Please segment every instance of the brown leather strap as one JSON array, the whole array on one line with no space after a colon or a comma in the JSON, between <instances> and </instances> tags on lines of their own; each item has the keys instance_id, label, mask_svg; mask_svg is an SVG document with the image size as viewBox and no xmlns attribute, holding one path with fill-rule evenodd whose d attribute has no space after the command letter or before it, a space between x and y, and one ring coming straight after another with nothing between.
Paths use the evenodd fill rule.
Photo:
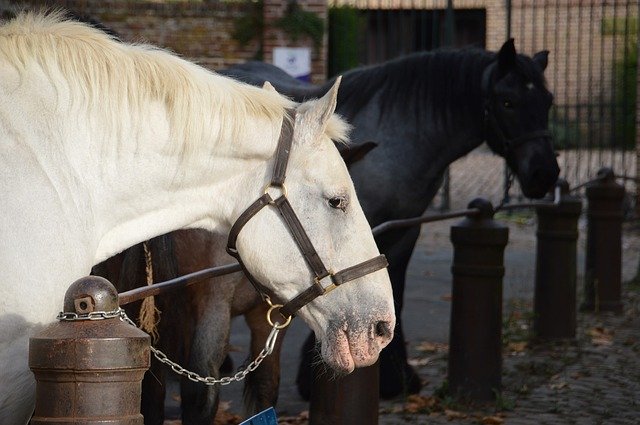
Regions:
<instances>
[{"instance_id":1,"label":"brown leather strap","mask_svg":"<svg viewBox=\"0 0 640 425\"><path fill-rule=\"evenodd\" d=\"M271 197L268 193L265 193L249 206L238 218L232 226L229 233L226 250L231 255L237 258L237 251L236 244L238 235L248 221L252 218L263 208L273 201Z\"/></svg>"},{"instance_id":2,"label":"brown leather strap","mask_svg":"<svg viewBox=\"0 0 640 425\"><path fill-rule=\"evenodd\" d=\"M305 290L289 301L280 309L280 313L285 317L293 316L298 310L319 296L324 294L324 290L321 285L316 282Z\"/></svg>"},{"instance_id":3,"label":"brown leather strap","mask_svg":"<svg viewBox=\"0 0 640 425\"><path fill-rule=\"evenodd\" d=\"M274 201L275 205L283 218L289 230L307 263L317 278L323 278L329 275L329 272L324 265L303 227L291 206L288 200L285 196L281 196Z\"/></svg>"},{"instance_id":4,"label":"brown leather strap","mask_svg":"<svg viewBox=\"0 0 640 425\"><path fill-rule=\"evenodd\" d=\"M388 263L384 254L378 256L342 270L339 272L331 275L331 281L335 287L347 282L351 281L387 267ZM317 278L313 285L308 288L284 305L279 312L285 317L292 316L301 308L319 296L333 289L324 289Z\"/></svg>"},{"instance_id":5,"label":"brown leather strap","mask_svg":"<svg viewBox=\"0 0 640 425\"><path fill-rule=\"evenodd\" d=\"M285 180L288 161L293 139L293 124L295 120L295 110L289 109L283 118L283 122L281 127L280 136L276 151L274 168L272 176L271 183L274 186L282 186Z\"/></svg>"},{"instance_id":6,"label":"brown leather strap","mask_svg":"<svg viewBox=\"0 0 640 425\"><path fill-rule=\"evenodd\" d=\"M362 277L366 275L387 267L388 263L384 255L380 255L378 256L353 266L349 267L338 272L333 275L332 278L333 283L337 286L355 279Z\"/></svg>"}]
</instances>

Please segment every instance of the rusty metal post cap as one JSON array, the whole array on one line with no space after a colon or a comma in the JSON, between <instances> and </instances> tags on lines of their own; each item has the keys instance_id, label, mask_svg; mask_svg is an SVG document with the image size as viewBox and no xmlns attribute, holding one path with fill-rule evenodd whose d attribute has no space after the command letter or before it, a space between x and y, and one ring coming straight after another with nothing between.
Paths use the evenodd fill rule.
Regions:
<instances>
[{"instance_id":1,"label":"rusty metal post cap","mask_svg":"<svg viewBox=\"0 0 640 425\"><path fill-rule=\"evenodd\" d=\"M468 209L478 209L480 212L480 218L493 218L495 211L491 202L486 199L482 198L474 198L468 205Z\"/></svg>"},{"instance_id":2,"label":"rusty metal post cap","mask_svg":"<svg viewBox=\"0 0 640 425\"><path fill-rule=\"evenodd\" d=\"M599 169L597 173L597 177L605 181L610 181L615 179L615 174L612 168L608 167L604 167L600 169Z\"/></svg>"},{"instance_id":3,"label":"rusty metal post cap","mask_svg":"<svg viewBox=\"0 0 640 425\"><path fill-rule=\"evenodd\" d=\"M98 311L103 311L108 312L118 309L118 294L116 289L108 280L98 276L87 276L77 280L70 286L65 294L64 303L64 312L71 312L79 314L86 314Z\"/></svg>"}]
</instances>

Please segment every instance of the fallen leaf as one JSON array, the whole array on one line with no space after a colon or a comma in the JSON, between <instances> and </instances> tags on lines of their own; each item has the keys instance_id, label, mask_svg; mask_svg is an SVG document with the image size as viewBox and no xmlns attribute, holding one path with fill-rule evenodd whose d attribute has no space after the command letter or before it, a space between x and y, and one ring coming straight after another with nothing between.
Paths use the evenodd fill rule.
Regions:
<instances>
[{"instance_id":1,"label":"fallen leaf","mask_svg":"<svg viewBox=\"0 0 640 425\"><path fill-rule=\"evenodd\" d=\"M408 359L407 363L411 366L415 367L419 367L424 366L431 362L431 360L428 356L423 358L412 358Z\"/></svg>"},{"instance_id":2,"label":"fallen leaf","mask_svg":"<svg viewBox=\"0 0 640 425\"><path fill-rule=\"evenodd\" d=\"M500 425L504 423L504 419L502 417L498 416L486 416L481 419L481 423L484 425Z\"/></svg>"},{"instance_id":3,"label":"fallen leaf","mask_svg":"<svg viewBox=\"0 0 640 425\"><path fill-rule=\"evenodd\" d=\"M592 344L598 346L610 346L613 344L614 330L604 328L600 326L598 326L588 330L587 333L591 338Z\"/></svg>"},{"instance_id":4,"label":"fallen leaf","mask_svg":"<svg viewBox=\"0 0 640 425\"><path fill-rule=\"evenodd\" d=\"M426 410L431 410L437 406L439 402L438 399L432 396L423 396L415 394L407 396L407 401L404 406L404 411L408 413L415 413L422 412Z\"/></svg>"},{"instance_id":5,"label":"fallen leaf","mask_svg":"<svg viewBox=\"0 0 640 425\"><path fill-rule=\"evenodd\" d=\"M417 344L415 348L421 352L433 353L437 353L448 352L449 348L448 344L438 343L424 341Z\"/></svg>"},{"instance_id":6,"label":"fallen leaf","mask_svg":"<svg viewBox=\"0 0 640 425\"><path fill-rule=\"evenodd\" d=\"M567 388L569 386L567 382L563 381L553 384L551 384L550 387L551 389L556 390Z\"/></svg>"},{"instance_id":7,"label":"fallen leaf","mask_svg":"<svg viewBox=\"0 0 640 425\"><path fill-rule=\"evenodd\" d=\"M507 350L511 353L520 353L525 351L528 345L529 344L525 341L521 341L523 342L509 342L507 346Z\"/></svg>"},{"instance_id":8,"label":"fallen leaf","mask_svg":"<svg viewBox=\"0 0 640 425\"><path fill-rule=\"evenodd\" d=\"M449 421L453 420L454 419L462 419L467 418L468 415L464 413L448 409L444 409L444 413Z\"/></svg>"}]
</instances>

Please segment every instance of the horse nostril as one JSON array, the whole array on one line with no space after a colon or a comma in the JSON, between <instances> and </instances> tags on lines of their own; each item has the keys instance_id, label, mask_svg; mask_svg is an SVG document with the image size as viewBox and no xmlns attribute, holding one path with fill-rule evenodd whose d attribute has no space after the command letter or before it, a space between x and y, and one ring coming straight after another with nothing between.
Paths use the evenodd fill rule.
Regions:
<instances>
[{"instance_id":1,"label":"horse nostril","mask_svg":"<svg viewBox=\"0 0 640 425\"><path fill-rule=\"evenodd\" d=\"M384 321L380 321L375 324L375 333L377 337L388 338L392 337L392 330L389 322Z\"/></svg>"}]
</instances>

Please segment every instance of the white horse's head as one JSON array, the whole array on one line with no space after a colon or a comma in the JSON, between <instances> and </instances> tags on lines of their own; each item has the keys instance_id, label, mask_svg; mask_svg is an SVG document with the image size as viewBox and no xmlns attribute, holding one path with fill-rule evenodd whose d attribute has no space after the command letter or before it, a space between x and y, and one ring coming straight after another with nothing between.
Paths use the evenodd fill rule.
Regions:
<instances>
[{"instance_id":1,"label":"white horse's head","mask_svg":"<svg viewBox=\"0 0 640 425\"><path fill-rule=\"evenodd\" d=\"M339 80L323 98L303 103L297 107L286 179L287 198L320 258L328 270L337 272L379 255L368 223L361 208L348 172L331 138L343 137L347 126L334 114ZM386 269L381 269L341 285L334 290L317 297L300 309L298 313L313 330L321 344L323 360L338 372L350 372L356 367L368 366L375 362L381 349L391 341L395 324L394 306L389 278ZM282 301L289 301L314 284L314 275L277 208L270 206L262 209L245 224L237 239L237 249L251 275ZM264 182L256 183L256 191L269 184L272 175L267 175ZM280 196L278 189L274 188L273 198ZM237 210L236 217L243 211Z\"/></svg>"}]
</instances>

